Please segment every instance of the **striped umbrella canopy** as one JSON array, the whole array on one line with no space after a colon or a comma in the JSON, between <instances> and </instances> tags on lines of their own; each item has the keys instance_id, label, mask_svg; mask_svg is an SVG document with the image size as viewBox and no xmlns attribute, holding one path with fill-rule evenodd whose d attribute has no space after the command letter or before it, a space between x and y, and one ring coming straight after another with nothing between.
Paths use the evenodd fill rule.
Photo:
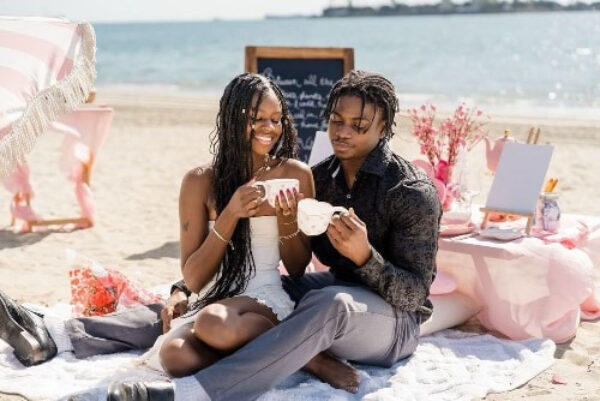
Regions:
<instances>
[{"instance_id":1,"label":"striped umbrella canopy","mask_svg":"<svg viewBox=\"0 0 600 401\"><path fill-rule=\"evenodd\" d=\"M95 62L95 35L90 23L75 23L59 19L0 17L0 178L5 177L12 172L18 164L23 163L25 156L33 147L38 136L46 130L51 122L84 102L93 86L96 77Z\"/></svg>"}]
</instances>

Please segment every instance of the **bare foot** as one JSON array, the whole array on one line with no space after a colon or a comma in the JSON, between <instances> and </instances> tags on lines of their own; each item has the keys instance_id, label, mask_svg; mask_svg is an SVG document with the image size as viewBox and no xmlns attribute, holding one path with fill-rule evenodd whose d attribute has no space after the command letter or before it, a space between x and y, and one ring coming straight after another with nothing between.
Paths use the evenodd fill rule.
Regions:
<instances>
[{"instance_id":1,"label":"bare foot","mask_svg":"<svg viewBox=\"0 0 600 401\"><path fill-rule=\"evenodd\" d=\"M360 382L359 372L353 367L342 362L324 353L315 356L315 357L304 366L304 370L314 375L323 381L335 388L342 389L352 393L357 393Z\"/></svg>"}]
</instances>

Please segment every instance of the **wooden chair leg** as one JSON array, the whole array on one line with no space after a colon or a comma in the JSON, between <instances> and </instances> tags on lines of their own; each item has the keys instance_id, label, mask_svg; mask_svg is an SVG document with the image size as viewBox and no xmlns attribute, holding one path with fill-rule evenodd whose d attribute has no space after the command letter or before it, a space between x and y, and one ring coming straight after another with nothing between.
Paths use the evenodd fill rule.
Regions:
<instances>
[{"instance_id":1,"label":"wooden chair leg","mask_svg":"<svg viewBox=\"0 0 600 401\"><path fill-rule=\"evenodd\" d=\"M46 226L54 225L77 224L82 224L92 226L91 222L88 218L84 217L74 218L52 219L48 220L32 221L28 223L32 226Z\"/></svg>"}]
</instances>

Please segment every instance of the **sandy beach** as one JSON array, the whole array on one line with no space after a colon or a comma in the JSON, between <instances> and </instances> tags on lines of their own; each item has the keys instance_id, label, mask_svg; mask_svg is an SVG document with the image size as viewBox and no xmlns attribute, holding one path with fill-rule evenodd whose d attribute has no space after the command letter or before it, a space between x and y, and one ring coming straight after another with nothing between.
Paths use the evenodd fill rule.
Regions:
<instances>
[{"instance_id":1,"label":"sandy beach","mask_svg":"<svg viewBox=\"0 0 600 401\"><path fill-rule=\"evenodd\" d=\"M70 249L101 262L104 266L117 269L147 287L172 282L180 277L178 254L178 200L180 180L188 169L210 162L209 134L213 128L219 99L212 97L120 93L107 91L100 88L97 103L105 103L115 108L115 118L106 142L98 157L92 181L97 211L97 222L95 228L70 232L50 231L27 234L13 234L8 227L10 195L5 189L0 190L0 281L2 290L18 300L49 305L69 299L65 250ZM519 140L524 140L531 125L540 126L542 134L540 141L556 145L549 173L559 178L560 203L564 212L600 216L599 190L600 182L600 119L543 118L491 113L490 138L496 138L508 127ZM582 323L575 339L557 347L555 365L525 385L508 393L489 395L486 400L600 400L600 321ZM58 170L58 156L62 138L58 135L43 135L29 158L35 194L33 204L36 211L45 218L75 216L78 210L72 185ZM475 200L482 204L492 177L486 172L483 142L471 151L468 162L483 193ZM407 119L398 114L396 135L392 144L394 149L410 160L417 156L418 150L409 130ZM567 384L552 384L552 378L557 373ZM15 396L0 395L0 401L23 399ZM415 107L419 104L410 104L403 107ZM471 322L465 329L473 329Z\"/></svg>"}]
</instances>

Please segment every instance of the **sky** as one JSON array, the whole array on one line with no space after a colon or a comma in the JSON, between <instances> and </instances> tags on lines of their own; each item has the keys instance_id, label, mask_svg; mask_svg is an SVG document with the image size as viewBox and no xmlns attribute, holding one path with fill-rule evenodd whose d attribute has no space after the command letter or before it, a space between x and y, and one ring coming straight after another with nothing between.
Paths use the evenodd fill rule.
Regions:
<instances>
[{"instance_id":1,"label":"sky","mask_svg":"<svg viewBox=\"0 0 600 401\"><path fill-rule=\"evenodd\" d=\"M320 14L322 9L330 5L346 5L346 0L172 0L168 1L164 0L0 0L0 15L25 16L65 17L71 20L80 20L84 19L94 22L167 21L190 20L233 19L257 19L268 15L288 15L292 14L313 15ZM381 5L392 2L383 0L353 0L354 5ZM402 2L414 4L432 2L432 0L403 0Z\"/></svg>"}]
</instances>

